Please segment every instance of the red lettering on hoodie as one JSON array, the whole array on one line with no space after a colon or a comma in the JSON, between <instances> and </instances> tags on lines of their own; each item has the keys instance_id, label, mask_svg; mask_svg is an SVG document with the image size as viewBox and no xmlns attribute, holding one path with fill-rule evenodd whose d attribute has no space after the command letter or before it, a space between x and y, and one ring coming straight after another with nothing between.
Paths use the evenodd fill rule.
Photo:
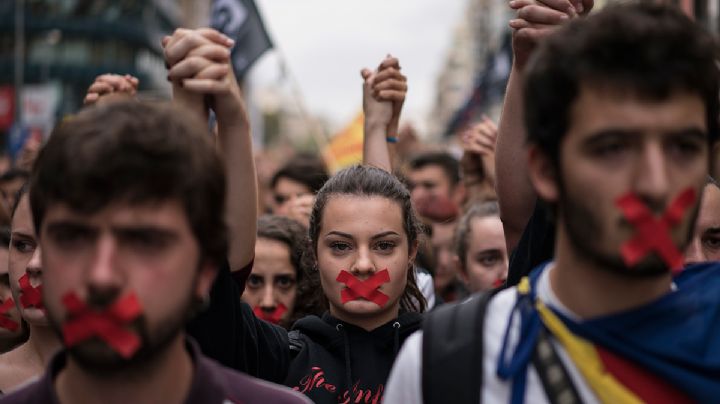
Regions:
<instances>
[{"instance_id":1,"label":"red lettering on hoodie","mask_svg":"<svg viewBox=\"0 0 720 404\"><path fill-rule=\"evenodd\" d=\"M326 390L331 393L336 393L336 386L326 382L324 371L319 367L312 367L311 370L312 372L308 375L304 376L300 381L300 386L293 387L293 389L302 393L306 393L313 390L317 388L322 388Z\"/></svg>"},{"instance_id":2,"label":"red lettering on hoodie","mask_svg":"<svg viewBox=\"0 0 720 404\"><path fill-rule=\"evenodd\" d=\"M352 386L352 392L345 390L338 397L338 404L380 404L384 390L384 384L378 385L374 392L372 389L365 389L359 388L359 381ZM323 389L330 393L335 393L337 389L335 385L326 382L324 371L319 367L311 367L311 373L303 377L300 381L300 385L293 387L293 390L305 394L316 389Z\"/></svg>"}]
</instances>

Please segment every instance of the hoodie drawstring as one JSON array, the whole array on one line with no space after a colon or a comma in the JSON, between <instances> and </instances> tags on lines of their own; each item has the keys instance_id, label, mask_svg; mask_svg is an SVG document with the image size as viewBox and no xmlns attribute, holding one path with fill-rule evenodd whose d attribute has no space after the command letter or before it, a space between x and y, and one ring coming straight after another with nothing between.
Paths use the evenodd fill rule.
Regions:
<instances>
[{"instance_id":1,"label":"hoodie drawstring","mask_svg":"<svg viewBox=\"0 0 720 404\"><path fill-rule=\"evenodd\" d=\"M345 358L346 376L346 380L348 395L350 397L352 397L352 382L351 363L350 346L347 334L344 329L343 324L336 324L336 330L342 334L344 345Z\"/></svg>"},{"instance_id":2,"label":"hoodie drawstring","mask_svg":"<svg viewBox=\"0 0 720 404\"><path fill-rule=\"evenodd\" d=\"M401 326L400 322L395 321L392 325L394 329L394 352L395 356L397 356L399 349L399 339L400 335L399 334Z\"/></svg>"}]
</instances>

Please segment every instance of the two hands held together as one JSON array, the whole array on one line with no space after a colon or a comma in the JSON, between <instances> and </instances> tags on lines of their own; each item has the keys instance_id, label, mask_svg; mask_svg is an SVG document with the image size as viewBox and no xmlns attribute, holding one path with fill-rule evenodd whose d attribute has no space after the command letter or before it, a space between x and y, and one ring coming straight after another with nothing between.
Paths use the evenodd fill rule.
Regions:
<instances>
[{"instance_id":1,"label":"two hands held together","mask_svg":"<svg viewBox=\"0 0 720 404\"><path fill-rule=\"evenodd\" d=\"M162 39L165 62L168 69L167 79L173 84L173 96L174 100L193 110L204 111L207 106L213 109L218 116L218 120L246 116L240 89L234 76L231 64L231 51L234 41L218 31L209 28L193 29L177 29L173 34ZM139 85L139 79L130 75L106 74L97 77L90 87L83 103L87 105L135 96Z\"/></svg>"},{"instance_id":2,"label":"two hands held together","mask_svg":"<svg viewBox=\"0 0 720 404\"><path fill-rule=\"evenodd\" d=\"M363 80L363 109L365 116L366 128L383 132L390 142L396 141L398 130L400 115L407 91L407 78L402 74L398 59L388 55L374 71L364 67L361 71L361 76Z\"/></svg>"}]
</instances>

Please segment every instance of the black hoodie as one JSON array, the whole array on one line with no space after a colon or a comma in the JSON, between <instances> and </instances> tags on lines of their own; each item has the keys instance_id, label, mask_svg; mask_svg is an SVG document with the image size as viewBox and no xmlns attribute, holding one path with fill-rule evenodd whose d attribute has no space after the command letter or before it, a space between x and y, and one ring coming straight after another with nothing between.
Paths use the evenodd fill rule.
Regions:
<instances>
[{"instance_id":1,"label":"black hoodie","mask_svg":"<svg viewBox=\"0 0 720 404\"><path fill-rule=\"evenodd\" d=\"M343 322L326 313L320 318L316 316L308 316L296 322L290 334L291 349L294 355L284 384L305 394L316 403L377 403L381 401L386 382L398 351L405 339L420 327L422 316L414 312L405 312L395 319L371 331Z\"/></svg>"},{"instance_id":2,"label":"black hoodie","mask_svg":"<svg viewBox=\"0 0 720 404\"><path fill-rule=\"evenodd\" d=\"M401 345L408 336L420 328L422 315L414 312L402 313L398 318L370 331L343 322L326 313L323 317L309 316L297 321L289 335L283 328L258 319L254 315L250 306L240 300L242 282L235 283L226 265L220 272L211 292L211 300L209 308L191 323L187 332L196 339L205 354L228 366L267 380L287 385L301 391L316 403L379 403L394 360Z\"/></svg>"}]
</instances>

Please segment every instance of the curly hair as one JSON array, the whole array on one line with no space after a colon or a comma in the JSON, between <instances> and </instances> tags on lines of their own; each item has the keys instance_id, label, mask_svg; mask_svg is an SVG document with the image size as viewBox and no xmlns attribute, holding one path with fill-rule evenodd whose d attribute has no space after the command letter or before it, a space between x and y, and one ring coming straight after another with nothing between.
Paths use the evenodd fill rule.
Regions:
<instances>
[{"instance_id":1,"label":"curly hair","mask_svg":"<svg viewBox=\"0 0 720 404\"><path fill-rule=\"evenodd\" d=\"M710 145L718 138L718 126L720 79L717 44L713 37L676 7L643 1L610 5L599 12L583 19L573 20L542 42L529 61L524 82L524 111L529 143L537 145L558 167L560 144L570 124L570 111L583 86L600 86L618 90L648 101L664 101L678 92L686 92L701 97L706 107L706 118Z\"/></svg>"}]
</instances>

